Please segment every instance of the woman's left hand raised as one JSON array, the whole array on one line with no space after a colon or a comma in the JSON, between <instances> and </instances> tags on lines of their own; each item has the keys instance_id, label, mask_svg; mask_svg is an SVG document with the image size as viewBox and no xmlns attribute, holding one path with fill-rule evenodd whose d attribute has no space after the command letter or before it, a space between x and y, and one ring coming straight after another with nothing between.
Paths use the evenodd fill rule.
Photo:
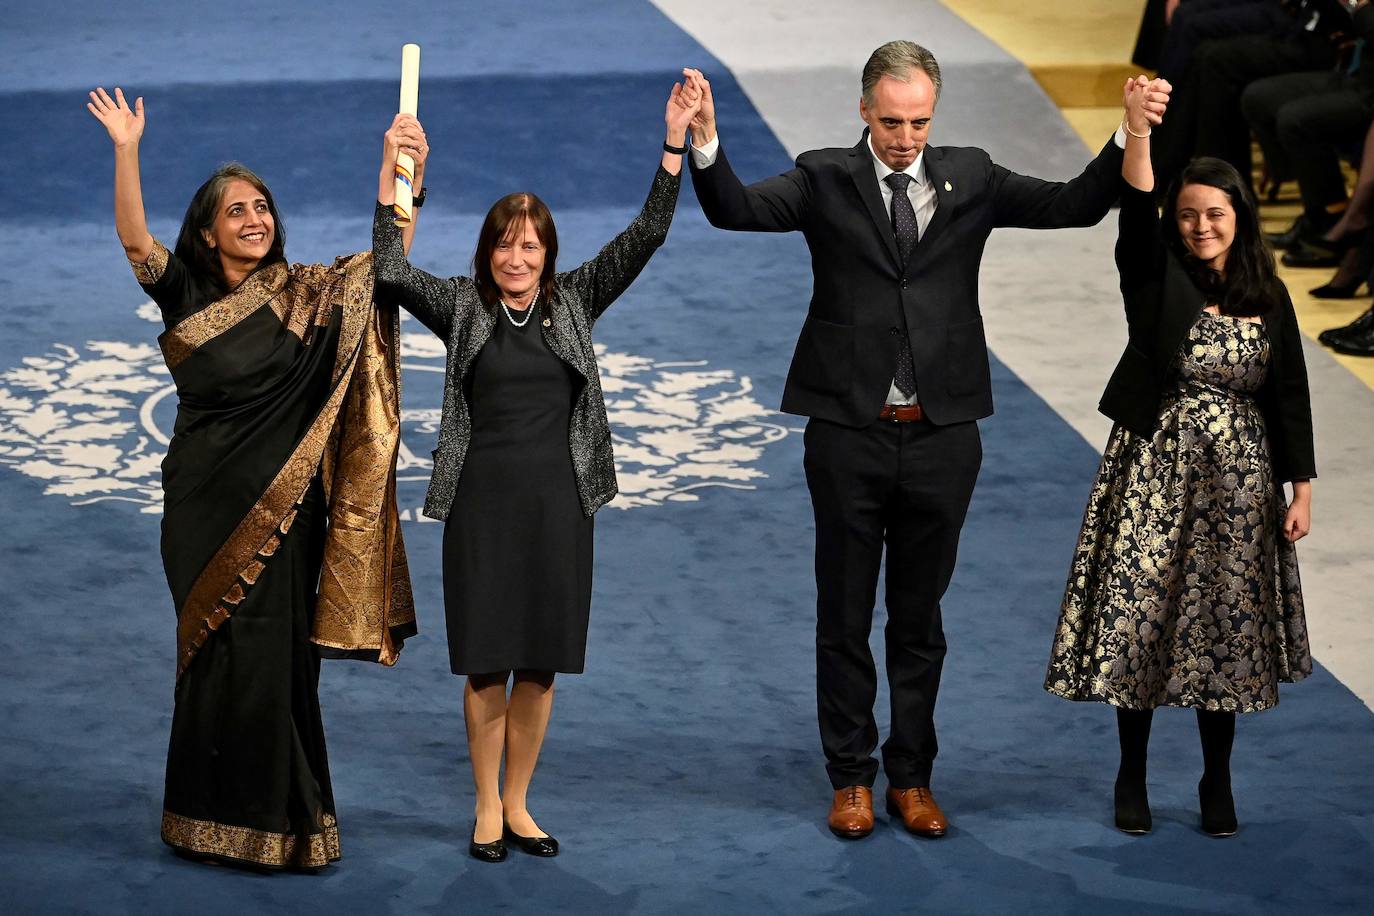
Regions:
<instances>
[{"instance_id":1,"label":"woman's left hand raised","mask_svg":"<svg viewBox=\"0 0 1374 916\"><path fill-rule=\"evenodd\" d=\"M397 159L401 153L407 153L414 161L417 176L423 172L429 149L426 135L420 122L413 115L398 113L384 136L382 171L386 173L393 172Z\"/></svg>"},{"instance_id":2,"label":"woman's left hand raised","mask_svg":"<svg viewBox=\"0 0 1374 916\"><path fill-rule=\"evenodd\" d=\"M674 84L665 108L665 121L667 128L668 142L678 147L685 142L686 131L703 104L700 90L689 82L685 85L681 83Z\"/></svg>"},{"instance_id":3,"label":"woman's left hand raised","mask_svg":"<svg viewBox=\"0 0 1374 916\"><path fill-rule=\"evenodd\" d=\"M1166 111L1172 87L1168 81L1160 78L1151 80L1142 75L1126 82L1123 100L1126 123L1138 133L1143 133L1151 127L1161 124Z\"/></svg>"}]
</instances>

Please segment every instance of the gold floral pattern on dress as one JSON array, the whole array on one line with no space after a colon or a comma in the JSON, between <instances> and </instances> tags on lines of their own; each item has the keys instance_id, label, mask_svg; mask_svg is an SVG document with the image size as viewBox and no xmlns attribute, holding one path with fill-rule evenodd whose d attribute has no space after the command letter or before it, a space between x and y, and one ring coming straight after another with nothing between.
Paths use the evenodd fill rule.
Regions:
<instances>
[{"instance_id":1,"label":"gold floral pattern on dress","mask_svg":"<svg viewBox=\"0 0 1374 916\"><path fill-rule=\"evenodd\" d=\"M1278 682L1300 680L1312 671L1296 555L1281 531L1286 506L1280 481L1274 479L1263 415L1254 399L1267 374L1270 344L1260 323L1201 313L1176 361L1176 390L1163 402L1152 437L1137 436L1118 425L1112 432L1089 500L1067 584L1045 684L1048 691L1072 700L1096 700L1131 709L1177 706L1234 712L1260 711L1278 703Z\"/></svg>"},{"instance_id":2,"label":"gold floral pattern on dress","mask_svg":"<svg viewBox=\"0 0 1374 916\"><path fill-rule=\"evenodd\" d=\"M162 839L169 845L195 853L251 862L272 867L321 867L341 858L338 832L334 815L322 812L316 816L319 832L302 835L272 832L196 819L164 811L161 830Z\"/></svg>"}]
</instances>

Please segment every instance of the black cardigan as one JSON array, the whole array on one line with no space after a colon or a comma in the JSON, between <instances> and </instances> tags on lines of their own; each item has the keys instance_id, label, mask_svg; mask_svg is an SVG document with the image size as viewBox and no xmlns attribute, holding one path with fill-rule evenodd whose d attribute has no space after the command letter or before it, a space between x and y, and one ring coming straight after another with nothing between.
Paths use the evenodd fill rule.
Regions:
<instances>
[{"instance_id":1,"label":"black cardigan","mask_svg":"<svg viewBox=\"0 0 1374 916\"><path fill-rule=\"evenodd\" d=\"M1148 435L1153 432L1162 398L1173 388L1171 375L1177 354L1207 301L1177 256L1166 249L1159 232L1159 214L1152 195L1123 184L1116 258L1128 325L1128 343L1099 402L1099 411L1136 434ZM1266 421L1276 479L1287 481L1316 477L1310 398L1300 331L1287 290L1276 280L1278 307L1264 316L1263 327L1270 344L1271 358L1268 374L1256 400Z\"/></svg>"}]
</instances>

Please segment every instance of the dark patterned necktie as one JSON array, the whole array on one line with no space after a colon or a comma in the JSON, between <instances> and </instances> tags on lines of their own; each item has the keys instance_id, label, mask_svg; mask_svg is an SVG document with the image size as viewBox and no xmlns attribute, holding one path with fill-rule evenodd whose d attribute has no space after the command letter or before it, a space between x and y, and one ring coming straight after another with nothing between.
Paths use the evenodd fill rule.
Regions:
<instances>
[{"instance_id":1,"label":"dark patterned necktie","mask_svg":"<svg viewBox=\"0 0 1374 916\"><path fill-rule=\"evenodd\" d=\"M919 237L919 230L914 208L907 193L907 188L913 178L905 173L895 172L883 178L892 190L891 220L903 269L907 263ZM894 381L898 390L908 399L915 390L914 366L908 334L903 333L901 347L897 359L894 374Z\"/></svg>"}]
</instances>

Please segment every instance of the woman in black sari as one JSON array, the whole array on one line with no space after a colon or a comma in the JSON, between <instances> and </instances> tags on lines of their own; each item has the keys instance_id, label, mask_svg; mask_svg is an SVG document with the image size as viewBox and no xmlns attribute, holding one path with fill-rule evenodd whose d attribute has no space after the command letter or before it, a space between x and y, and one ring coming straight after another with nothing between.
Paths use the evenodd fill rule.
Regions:
<instances>
[{"instance_id":1,"label":"woman in black sari","mask_svg":"<svg viewBox=\"0 0 1374 916\"><path fill-rule=\"evenodd\" d=\"M395 502L399 394L395 312L373 307L371 254L340 258L332 265L288 265L283 254L283 230L271 194L257 176L237 163L222 167L197 191L171 253L148 232L142 202L137 153L145 121L141 97L131 108L118 88L113 99L99 88L87 106L115 142L115 226L140 284L161 308L166 330L158 340L178 393L177 418L163 469L164 511L161 556L177 610L177 673L161 836L177 852L194 858L271 868L324 866L341 855L317 693L320 655L394 663L403 639L414 632L414 615ZM385 141L416 158L418 184L427 150L418 121L398 114Z\"/></svg>"}]
</instances>

